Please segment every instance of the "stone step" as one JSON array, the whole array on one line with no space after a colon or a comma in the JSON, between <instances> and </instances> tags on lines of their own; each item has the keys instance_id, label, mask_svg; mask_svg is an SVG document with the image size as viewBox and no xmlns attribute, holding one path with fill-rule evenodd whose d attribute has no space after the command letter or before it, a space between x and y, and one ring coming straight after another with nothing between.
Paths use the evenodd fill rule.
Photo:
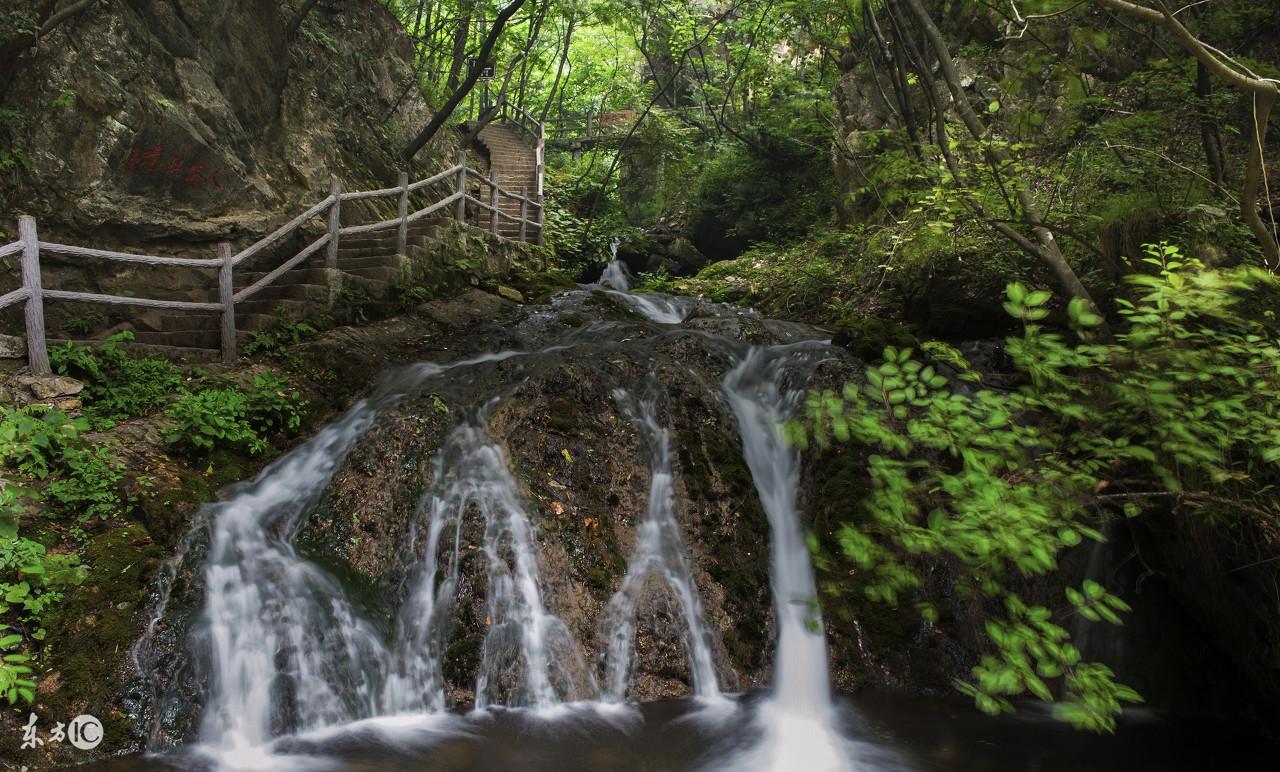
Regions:
<instances>
[{"instance_id":1,"label":"stone step","mask_svg":"<svg viewBox=\"0 0 1280 772\"><path fill-rule=\"evenodd\" d=\"M354 259L362 259L371 257L392 256L396 255L396 245L394 240L389 244L379 244L367 246L340 246L338 253L338 267L342 268L344 261ZM423 246L427 243L425 239L418 243L410 243L410 247Z\"/></svg>"},{"instance_id":2,"label":"stone step","mask_svg":"<svg viewBox=\"0 0 1280 772\"><path fill-rule=\"evenodd\" d=\"M292 300L318 302L327 302L331 291L327 285L304 283L285 283L290 278L287 274L278 282L270 285L251 296L251 300Z\"/></svg>"},{"instance_id":3,"label":"stone step","mask_svg":"<svg viewBox=\"0 0 1280 772\"><path fill-rule=\"evenodd\" d=\"M351 273L357 270L380 267L393 267L398 268L402 266L406 259L394 253L382 253L359 257L339 258L339 270L345 273Z\"/></svg>"},{"instance_id":4,"label":"stone step","mask_svg":"<svg viewBox=\"0 0 1280 772\"><path fill-rule=\"evenodd\" d=\"M406 274L405 270L399 267L392 267L379 266L375 267L367 267L350 270L345 272L357 277L383 283L399 281L404 278Z\"/></svg>"},{"instance_id":5,"label":"stone step","mask_svg":"<svg viewBox=\"0 0 1280 772\"><path fill-rule=\"evenodd\" d=\"M196 314L184 315L175 313L165 315L156 322L147 325L148 329L140 329L135 322L135 334L157 332L206 331L218 331L221 327L221 314ZM279 317L274 314L248 313L238 312L236 316L237 330L268 330L279 322Z\"/></svg>"},{"instance_id":6,"label":"stone step","mask_svg":"<svg viewBox=\"0 0 1280 772\"><path fill-rule=\"evenodd\" d=\"M328 276L323 266L323 258L319 258L318 264L314 262L308 262L306 267L297 267L280 277L274 284L301 284L328 285ZM251 285L268 274L264 271L253 271L235 274L235 284L237 291Z\"/></svg>"},{"instance_id":7,"label":"stone step","mask_svg":"<svg viewBox=\"0 0 1280 772\"><path fill-rule=\"evenodd\" d=\"M394 252L398 244L398 238L394 230L388 234L376 233L342 237L339 241L339 253L341 254L343 250L354 249L388 248ZM410 235L407 240L408 245L422 245L437 234L433 231L430 235L426 234Z\"/></svg>"},{"instance_id":8,"label":"stone step","mask_svg":"<svg viewBox=\"0 0 1280 772\"><path fill-rule=\"evenodd\" d=\"M148 344L136 340L122 344L125 348L137 357L152 357L163 358L178 362L206 363L218 361L218 351L191 347ZM61 339L49 339L47 344L51 347L64 345L69 342L74 342L79 345L93 346L102 342L98 340L87 340L79 339L72 341Z\"/></svg>"},{"instance_id":9,"label":"stone step","mask_svg":"<svg viewBox=\"0 0 1280 772\"><path fill-rule=\"evenodd\" d=\"M292 300L278 300L278 298L260 298L255 295L249 300L236 304L236 325L239 326L239 319L241 315L248 316L262 315L288 319L305 319L308 314L315 310L315 303Z\"/></svg>"},{"instance_id":10,"label":"stone step","mask_svg":"<svg viewBox=\"0 0 1280 772\"><path fill-rule=\"evenodd\" d=\"M147 346L156 346L175 349L205 349L217 352L221 346L221 334L219 330L177 330L162 332L141 332L135 333L137 343ZM243 347L252 337L252 330L237 330L237 347Z\"/></svg>"}]
</instances>

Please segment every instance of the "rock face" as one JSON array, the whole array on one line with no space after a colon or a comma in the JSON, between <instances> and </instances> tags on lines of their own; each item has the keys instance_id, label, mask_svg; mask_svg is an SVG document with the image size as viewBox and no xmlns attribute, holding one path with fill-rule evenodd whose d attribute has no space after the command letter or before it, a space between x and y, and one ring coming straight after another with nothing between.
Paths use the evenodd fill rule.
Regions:
<instances>
[{"instance_id":1,"label":"rock face","mask_svg":"<svg viewBox=\"0 0 1280 772\"><path fill-rule=\"evenodd\" d=\"M2 100L20 125L8 126L8 141L22 156L22 174L6 174L0 182L2 209L36 215L44 238L92 238L96 247L152 241L168 246L262 232L327 192L330 173L341 177L348 187L375 187L395 179L397 139L418 128L430 117L411 70L413 47L392 15L375 0L318 3L291 41L285 38L292 5L256 0L185 0L179 4L138 0L117 5L99 4L50 33L20 64Z\"/></svg>"},{"instance_id":2,"label":"rock face","mask_svg":"<svg viewBox=\"0 0 1280 772\"><path fill-rule=\"evenodd\" d=\"M438 383L387 413L353 450L299 538L304 550L356 585L358 597L387 599L385 608L375 601L374 618L393 615L407 570L402 548L415 526L417 499L432 486L432 460L451 429L469 416L484 415L488 433L504 447L522 491L537 538L541 593L549 610L562 619L581 649L578 654L593 672L604 666L599 654L609 649L602 628L606 606L622 580L649 499L648 454L634 426L623 418L612 391L637 388L651 375L661 384L660 419L672 429L677 517L683 529L723 688L736 688L765 683L772 642L767 523L745 464L731 413L720 395L720 378L729 365L729 353L707 335L656 335L652 328L623 326L615 333L585 344L509 360L459 378L456 384ZM689 695L692 680L680 608L663 582L649 579L637 607L636 661L629 694L640 700ZM460 586L444 666L448 691L459 705L471 704L476 675L475 657L486 633L484 572L481 554L464 545ZM493 332L491 344L529 350L551 340L573 340L576 327L589 317L626 315L602 296L589 296L580 310L562 308L549 320L545 309L529 310L524 323ZM761 342L774 338L758 321L730 329ZM463 545L478 544L480 535L463 525ZM481 408L490 395L505 395L497 407Z\"/></svg>"}]
</instances>

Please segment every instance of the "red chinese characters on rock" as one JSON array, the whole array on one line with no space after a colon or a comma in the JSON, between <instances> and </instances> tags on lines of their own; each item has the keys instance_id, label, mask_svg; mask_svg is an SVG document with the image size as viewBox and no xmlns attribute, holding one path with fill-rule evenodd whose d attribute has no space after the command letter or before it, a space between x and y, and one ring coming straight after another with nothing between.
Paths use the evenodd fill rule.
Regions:
<instances>
[{"instance_id":1,"label":"red chinese characters on rock","mask_svg":"<svg viewBox=\"0 0 1280 772\"><path fill-rule=\"evenodd\" d=\"M159 174L178 181L187 188L207 187L221 189L220 170L209 170L205 163L197 162L190 163L178 154L166 154L162 144L158 143L147 150L133 148L125 165L125 174L131 177L140 173Z\"/></svg>"}]
</instances>

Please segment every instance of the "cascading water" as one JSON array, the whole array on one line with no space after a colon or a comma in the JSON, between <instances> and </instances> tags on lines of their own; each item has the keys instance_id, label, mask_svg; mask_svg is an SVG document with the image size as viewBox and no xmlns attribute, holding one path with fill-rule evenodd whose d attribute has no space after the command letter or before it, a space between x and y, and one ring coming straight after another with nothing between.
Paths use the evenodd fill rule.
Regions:
<instances>
[{"instance_id":1,"label":"cascading water","mask_svg":"<svg viewBox=\"0 0 1280 772\"><path fill-rule=\"evenodd\" d=\"M384 679L391 658L376 630L358 615L339 583L296 552L292 542L317 497L351 447L372 424L380 408L403 397L405 390L450 369L514 357L516 352L502 352L445 365L421 364L407 369L375 400L362 400L309 441L267 468L253 484L214 508L208 519L212 529L204 571L204 607L201 622L193 632L194 646L208 658L209 695L200 729L201 741L227 763L242 769L271 763L259 750L282 733L306 731L379 714L383 710Z\"/></svg>"},{"instance_id":2,"label":"cascading water","mask_svg":"<svg viewBox=\"0 0 1280 772\"><path fill-rule=\"evenodd\" d=\"M695 299L654 293L634 294L630 292L631 278L626 266L616 257L619 243L615 238L611 245L612 258L597 282L607 293L638 312L652 321L663 324L679 324L686 319L696 303Z\"/></svg>"},{"instance_id":3,"label":"cascading water","mask_svg":"<svg viewBox=\"0 0 1280 772\"><path fill-rule=\"evenodd\" d=\"M798 451L787 443L782 431L803 394L785 389L782 382L796 357L804 358L813 344L750 349L724 379L724 388L739 426L745 458L771 527L772 583L777 634L772 695L759 717L764 738L748 763L756 770L805 770L833 772L850 768L845 743L834 726L835 711L830 692L825 635L817 608L817 595L812 565L796 508L799 467Z\"/></svg>"},{"instance_id":4,"label":"cascading water","mask_svg":"<svg viewBox=\"0 0 1280 772\"><path fill-rule=\"evenodd\" d=\"M509 472L505 452L477 426L462 426L452 437L463 447L464 498L480 512L485 524L482 548L486 563L488 627L476 687L476 706L481 709L493 703L546 709L562 701L553 681L567 681L570 669L585 673L572 653L576 647L562 622L546 610L540 591L535 538L516 483ZM512 673L524 674L517 685L504 683ZM560 671L556 679L553 669Z\"/></svg>"},{"instance_id":5,"label":"cascading water","mask_svg":"<svg viewBox=\"0 0 1280 772\"><path fill-rule=\"evenodd\" d=\"M617 257L620 240L616 238L610 243L610 261L607 265L598 282L601 286L609 288L625 293L630 291L630 276L625 265Z\"/></svg>"},{"instance_id":6,"label":"cascading water","mask_svg":"<svg viewBox=\"0 0 1280 772\"><path fill-rule=\"evenodd\" d=\"M636 426L649 448L651 477L646 515L637 529L635 546L629 559L627 571L606 612L605 629L609 643L605 700L618 701L625 699L634 653L636 607L648 579L658 577L668 585L679 602L686 626L686 644L690 660L695 696L708 700L719 698L720 692L702 607L689 563L687 547L675 514L670 431L658 422L655 389L652 383L647 394L638 400L622 389L614 390L614 398L626 417Z\"/></svg>"},{"instance_id":7,"label":"cascading water","mask_svg":"<svg viewBox=\"0 0 1280 772\"><path fill-rule=\"evenodd\" d=\"M377 412L369 402L358 403L344 417L264 473L256 485L218 507L205 570L206 601L202 633L210 649L211 689L200 736L232 756L239 750L263 745L283 730L305 730L373 714L376 707L377 673L370 665L386 659L375 634L365 626L352 624L355 616L340 586L297 554L289 540L299 517L307 513L314 495L321 490L346 452L372 422Z\"/></svg>"},{"instance_id":8,"label":"cascading water","mask_svg":"<svg viewBox=\"0 0 1280 772\"><path fill-rule=\"evenodd\" d=\"M575 674L566 672L574 660L572 640L561 621L546 611L540 592L533 532L502 450L478 425L466 424L453 430L435 461L436 487L424 496L418 511L426 530L425 549L414 586L397 622L396 670L388 680L387 708L394 712L437 711L445 708L441 661L446 620L457 590L463 520L470 513L479 514L484 524L482 549L487 577L487 630L476 688L476 707L500 704L548 708L562 701L555 682L571 683ZM517 683L509 683L511 673L522 674ZM569 657L552 661L551 651ZM450 533L449 545L441 542Z\"/></svg>"},{"instance_id":9,"label":"cascading water","mask_svg":"<svg viewBox=\"0 0 1280 772\"><path fill-rule=\"evenodd\" d=\"M742 339L800 340L815 334L755 319L741 310L680 298L704 318L683 329L610 316L588 325L582 318L603 305L601 287L591 285L507 322L502 335L553 346L522 362L468 371L464 377L427 383L450 369L513 357L512 353L406 368L399 384L352 410L220 503L203 509L186 553L165 570L156 615L134 651L140 672L169 654L174 663L137 691L164 754L109 762L108 771L231 769L363 770L378 769L628 769L840 772L946 768L1075 769L1056 728L996 746L983 740L991 725L955 724L958 711L917 702L877 723L875 746L858 741L858 713L837 707L828 679L827 650L797 504L800 458L781 433L817 360L835 357L835 349L814 342L743 350ZM426 487L409 522L393 517L359 533L382 541L365 551L324 539L329 517L356 522L349 500L371 485L413 486L419 467L414 450L435 449ZM1098 770L1217 768L1179 750L1152 766L1147 743L1140 754L1122 758L1109 746L1090 756ZM769 569L763 565L764 531L737 509L751 490L740 468L725 401L736 420L742 452L771 531ZM635 654L638 608L670 602L674 626L657 629L644 659ZM445 398L472 417L434 447L436 422L413 411ZM771 671L769 695L717 698L722 679L754 680ZM194 711L175 706L204 691L197 744L189 751L167 747L193 736ZM770 603L763 586L771 573L775 645L771 664L761 656ZM646 700L668 696L687 672L698 700ZM646 451L642 460L616 453L633 441L625 422L638 429ZM647 505L639 512L626 509L644 492L631 473L648 464ZM332 575L294 549L295 537L336 566ZM396 404L352 461L343 460L384 409ZM352 586L399 590L348 596L337 577L354 568ZM904 736L921 764L911 768L890 747ZM321 518L309 517L326 488L336 505ZM604 645L585 658L580 645L601 632ZM605 664L600 689L584 659ZM189 661L173 648L186 635L193 646ZM676 458L687 499L674 494ZM472 703L479 709L463 716L449 711ZM368 565L399 550L404 559ZM645 305L626 305L654 321ZM641 297L606 289L608 298ZM200 617L187 633L192 604Z\"/></svg>"}]
</instances>

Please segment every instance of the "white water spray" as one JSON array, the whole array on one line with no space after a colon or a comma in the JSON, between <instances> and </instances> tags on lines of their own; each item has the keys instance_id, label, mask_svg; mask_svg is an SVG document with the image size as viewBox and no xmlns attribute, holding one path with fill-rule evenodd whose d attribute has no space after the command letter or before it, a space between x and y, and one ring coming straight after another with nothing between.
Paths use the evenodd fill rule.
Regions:
<instances>
[{"instance_id":1,"label":"white water spray","mask_svg":"<svg viewBox=\"0 0 1280 772\"><path fill-rule=\"evenodd\" d=\"M724 388L739 425L745 457L771 527L772 582L778 639L775 656L772 696L759 712L763 741L741 766L774 772L802 769L812 772L835 772L850 769L843 741L834 724L835 711L830 692L825 635L817 608L814 574L795 503L799 474L799 453L785 441L782 428L803 395L785 390L782 381L799 348L782 346L774 348L752 348L724 379Z\"/></svg>"},{"instance_id":2,"label":"white water spray","mask_svg":"<svg viewBox=\"0 0 1280 772\"><path fill-rule=\"evenodd\" d=\"M679 602L686 624L686 645L689 655L695 696L707 700L719 699L720 692L702 607L688 557L688 551L676 517L669 430L657 422L656 399L652 392L637 401L620 388L614 391L614 398L626 416L638 429L649 448L651 477L646 515L636 530L636 542L620 587L611 599L605 615L604 629L609 642L605 699L616 702L625 699L635 648L636 607L647 580L654 576L667 584Z\"/></svg>"}]
</instances>

